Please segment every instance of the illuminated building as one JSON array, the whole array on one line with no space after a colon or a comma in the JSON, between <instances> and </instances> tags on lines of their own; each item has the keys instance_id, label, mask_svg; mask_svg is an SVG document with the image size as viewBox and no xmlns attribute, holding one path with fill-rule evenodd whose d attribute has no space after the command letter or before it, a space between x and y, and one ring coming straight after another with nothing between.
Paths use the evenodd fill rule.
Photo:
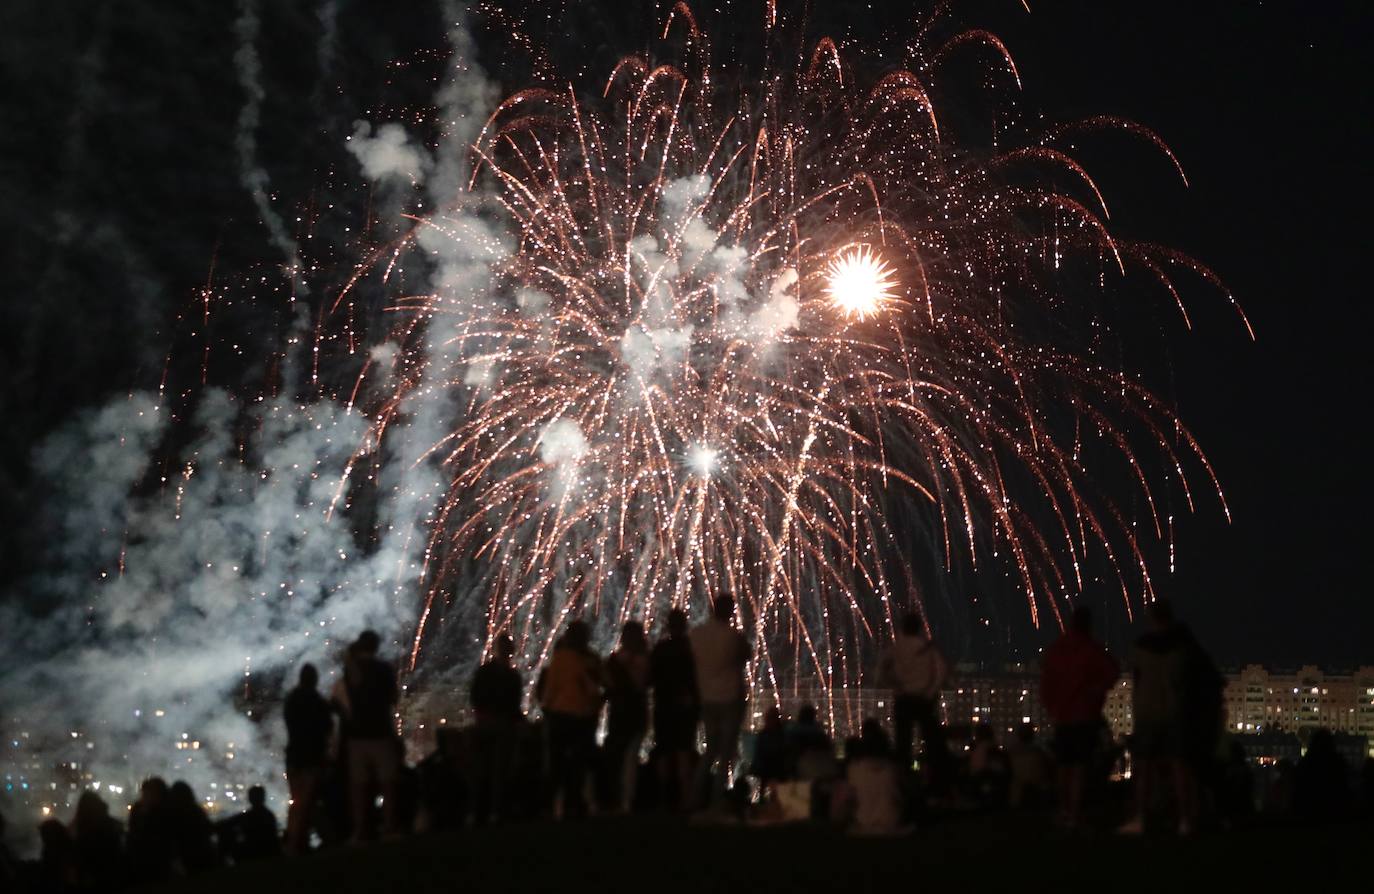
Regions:
<instances>
[{"instance_id":1,"label":"illuminated building","mask_svg":"<svg viewBox=\"0 0 1374 894\"><path fill-rule=\"evenodd\" d=\"M1235 733L1252 733L1265 730L1291 732L1319 728L1363 738L1374 743L1374 667L1363 666L1351 673L1330 673L1309 665L1290 671L1274 671L1252 664L1228 675L1225 700L1228 729ZM1374 749L1367 744L1366 749L1374 756Z\"/></svg>"},{"instance_id":2,"label":"illuminated building","mask_svg":"<svg viewBox=\"0 0 1374 894\"><path fill-rule=\"evenodd\" d=\"M1310 664L1294 670L1272 670L1252 663L1228 674L1224 697L1227 730L1232 733L1242 735L1272 732L1296 733L1318 728L1365 740L1367 753L1374 757L1374 667L1363 666L1352 672L1328 672ZM1114 733L1119 739L1133 731L1131 679L1126 675L1109 694L1104 713Z\"/></svg>"}]
</instances>

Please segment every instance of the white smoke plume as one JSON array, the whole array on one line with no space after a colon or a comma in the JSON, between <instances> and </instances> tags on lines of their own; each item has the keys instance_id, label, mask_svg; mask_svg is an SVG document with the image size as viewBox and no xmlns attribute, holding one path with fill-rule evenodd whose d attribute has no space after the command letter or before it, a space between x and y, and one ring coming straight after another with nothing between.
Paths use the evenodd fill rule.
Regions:
<instances>
[{"instance_id":1,"label":"white smoke plume","mask_svg":"<svg viewBox=\"0 0 1374 894\"><path fill-rule=\"evenodd\" d=\"M539 451L542 460L547 463L559 465L572 465L582 458L588 450L588 443L580 426L575 421L561 418L553 421L542 432L539 442Z\"/></svg>"},{"instance_id":2,"label":"white smoke plume","mask_svg":"<svg viewBox=\"0 0 1374 894\"><path fill-rule=\"evenodd\" d=\"M797 328L800 308L794 293L799 279L797 272L793 267L785 268L770 285L768 299L750 317L750 329L753 334L767 341L775 339L788 329Z\"/></svg>"},{"instance_id":3,"label":"white smoke plume","mask_svg":"<svg viewBox=\"0 0 1374 894\"><path fill-rule=\"evenodd\" d=\"M358 161L367 179L377 182L394 178L407 179L413 183L422 182L431 161L420 147L412 143L403 126L392 121L375 128L366 121L357 121L347 145L348 150Z\"/></svg>"},{"instance_id":4,"label":"white smoke plume","mask_svg":"<svg viewBox=\"0 0 1374 894\"><path fill-rule=\"evenodd\" d=\"M389 639L391 657L402 660L418 611L423 563L437 504L447 486L431 450L452 427L456 406L442 395L480 365L451 338L452 319L490 301L490 266L511 250L510 237L473 211L465 191L466 146L485 118L495 90L477 66L464 8L444 5L454 57L438 98L445 129L432 156L397 124L358 125L349 147L368 178L381 182L426 179L425 221L416 236L439 306L426 312L420 353L387 341L367 347L370 357L409 388L383 437L352 401L292 398L289 384L280 396L246 400L210 387L194 399L191 418L173 421L158 395L135 392L60 428L35 451L35 473L46 489L46 572L29 582L30 597L0 606L0 628L7 631L5 722L50 760L77 759L86 773L132 800L138 780L149 773L188 780L199 794L233 810L230 781L266 784L274 798L282 797L280 693L306 660L318 663L327 689L342 646L369 627ZM265 93L257 47L261 25L257 0L240 0L234 66L245 95L235 137L241 179L297 282L303 284L298 247L270 202L268 174L258 161L256 139ZM310 316L302 301L289 329L282 382L302 380L292 365L308 362ZM348 510L358 488L376 495L375 513L360 519Z\"/></svg>"},{"instance_id":5,"label":"white smoke plume","mask_svg":"<svg viewBox=\"0 0 1374 894\"><path fill-rule=\"evenodd\" d=\"M237 791L221 789L226 779L279 782L282 727L271 702L264 721L262 700L305 659L319 662L326 675L335 662L335 646L368 626L387 631L396 623L383 589L387 570L359 547L346 517L330 510L349 458L366 431L366 419L331 402L299 406L287 398L243 404L219 389L202 394L190 425L195 439L172 457L160 479L140 488L168 419L152 395L138 394L70 423L39 446L36 464L49 487L56 569L34 587L66 599L39 619L7 618L25 633L6 680L13 713L6 722L39 742L66 745L46 759L77 759L95 780L131 791L141 775L152 773L188 779L201 795L236 799ZM257 432L244 450L235 431Z\"/></svg>"}]
</instances>

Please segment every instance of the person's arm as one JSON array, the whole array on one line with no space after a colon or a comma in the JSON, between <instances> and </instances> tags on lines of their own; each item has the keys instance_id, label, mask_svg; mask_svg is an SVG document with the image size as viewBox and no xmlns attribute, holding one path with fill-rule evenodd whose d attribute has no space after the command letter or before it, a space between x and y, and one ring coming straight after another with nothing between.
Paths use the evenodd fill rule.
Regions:
<instances>
[{"instance_id":1,"label":"person's arm","mask_svg":"<svg viewBox=\"0 0 1374 894\"><path fill-rule=\"evenodd\" d=\"M699 705L701 701L700 695L700 691L695 654L689 649L687 653L688 670L686 682L687 682L687 691L693 706Z\"/></svg>"},{"instance_id":2,"label":"person's arm","mask_svg":"<svg viewBox=\"0 0 1374 894\"><path fill-rule=\"evenodd\" d=\"M877 673L879 685L890 688L895 686L894 656L892 646L887 646L881 653L878 660Z\"/></svg>"},{"instance_id":3,"label":"person's arm","mask_svg":"<svg viewBox=\"0 0 1374 894\"><path fill-rule=\"evenodd\" d=\"M1104 648L1102 652L1102 680L1103 688L1109 691L1115 684L1121 675L1121 668L1119 662Z\"/></svg>"},{"instance_id":4,"label":"person's arm","mask_svg":"<svg viewBox=\"0 0 1374 894\"><path fill-rule=\"evenodd\" d=\"M588 695L600 702L605 702L609 693L609 675L607 669L596 656L593 654L588 656L586 683L588 687Z\"/></svg>"},{"instance_id":5,"label":"person's arm","mask_svg":"<svg viewBox=\"0 0 1374 894\"><path fill-rule=\"evenodd\" d=\"M1053 677L1052 673L1053 653L1047 652L1041 667L1039 683L1039 689L1040 701L1052 718L1055 713L1054 706L1055 700L1052 685Z\"/></svg>"},{"instance_id":6,"label":"person's arm","mask_svg":"<svg viewBox=\"0 0 1374 894\"><path fill-rule=\"evenodd\" d=\"M345 678L341 675L332 689L330 702L333 709L341 718L347 720L351 714L351 704Z\"/></svg>"},{"instance_id":7,"label":"person's arm","mask_svg":"<svg viewBox=\"0 0 1374 894\"><path fill-rule=\"evenodd\" d=\"M950 674L949 664L944 654L937 645L932 643L931 647L934 652L933 658L935 671L933 692L928 696L933 699L938 697L948 681Z\"/></svg>"},{"instance_id":8,"label":"person's arm","mask_svg":"<svg viewBox=\"0 0 1374 894\"><path fill-rule=\"evenodd\" d=\"M484 666L479 666L472 678L468 688L469 705L476 707L479 702L479 692L480 694Z\"/></svg>"},{"instance_id":9,"label":"person's arm","mask_svg":"<svg viewBox=\"0 0 1374 894\"><path fill-rule=\"evenodd\" d=\"M320 699L319 726L324 744L325 752L329 753L331 747L336 741L341 732L342 718L338 724L334 723L336 712L326 700Z\"/></svg>"}]
</instances>

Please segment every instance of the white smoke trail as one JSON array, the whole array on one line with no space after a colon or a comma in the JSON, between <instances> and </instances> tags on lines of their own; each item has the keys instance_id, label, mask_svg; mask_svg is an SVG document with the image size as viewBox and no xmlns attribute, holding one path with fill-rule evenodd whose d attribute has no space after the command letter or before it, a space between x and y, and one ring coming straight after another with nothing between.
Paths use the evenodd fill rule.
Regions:
<instances>
[{"instance_id":1,"label":"white smoke trail","mask_svg":"<svg viewBox=\"0 0 1374 894\"><path fill-rule=\"evenodd\" d=\"M317 66L322 79L328 78L332 74L337 50L339 3L335 0L327 0L321 6L318 12L321 33L317 47Z\"/></svg>"},{"instance_id":2,"label":"white smoke trail","mask_svg":"<svg viewBox=\"0 0 1374 894\"><path fill-rule=\"evenodd\" d=\"M380 178L394 178L399 169L423 168L428 175L426 191L431 214L415 238L432 263L431 291L438 305L431 309L416 372L400 407L400 416L387 426L387 459L382 484L391 496L382 508L378 553L396 568L393 591L398 610L414 605L437 504L447 488L433 448L452 430L456 407L448 383L470 379L475 373L465 368L466 358L444 323L468 318L491 299L491 268L512 249L508 236L474 212L465 188L469 148L498 93L477 65L465 6L445 1L440 7L447 23L451 54L447 78L435 97L441 111L441 134L431 162L418 165L408 153L410 145L399 125L387 124L378 128L371 142L352 149L368 174Z\"/></svg>"},{"instance_id":3,"label":"white smoke trail","mask_svg":"<svg viewBox=\"0 0 1374 894\"><path fill-rule=\"evenodd\" d=\"M234 55L235 68L245 99L240 111L235 138L235 146L239 159L241 182L250 194L273 244L286 257L287 267L294 279L299 268L299 249L281 217L272 206L268 193L271 178L258 161L256 132L260 124L262 103L266 96L261 77L261 64L256 45L260 29L257 0L239 0L239 16L234 25L238 46Z\"/></svg>"}]
</instances>

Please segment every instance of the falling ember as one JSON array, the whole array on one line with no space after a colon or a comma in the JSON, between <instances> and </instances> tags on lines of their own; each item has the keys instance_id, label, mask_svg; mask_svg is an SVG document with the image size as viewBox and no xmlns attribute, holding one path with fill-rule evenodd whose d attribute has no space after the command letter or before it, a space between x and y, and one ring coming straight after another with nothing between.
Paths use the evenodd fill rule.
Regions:
<instances>
[{"instance_id":1,"label":"falling ember","mask_svg":"<svg viewBox=\"0 0 1374 894\"><path fill-rule=\"evenodd\" d=\"M894 271L884 260L867 245L846 247L827 265L825 292L835 306L846 313L861 320L882 309L883 305L894 297L897 286Z\"/></svg>"}]
</instances>

